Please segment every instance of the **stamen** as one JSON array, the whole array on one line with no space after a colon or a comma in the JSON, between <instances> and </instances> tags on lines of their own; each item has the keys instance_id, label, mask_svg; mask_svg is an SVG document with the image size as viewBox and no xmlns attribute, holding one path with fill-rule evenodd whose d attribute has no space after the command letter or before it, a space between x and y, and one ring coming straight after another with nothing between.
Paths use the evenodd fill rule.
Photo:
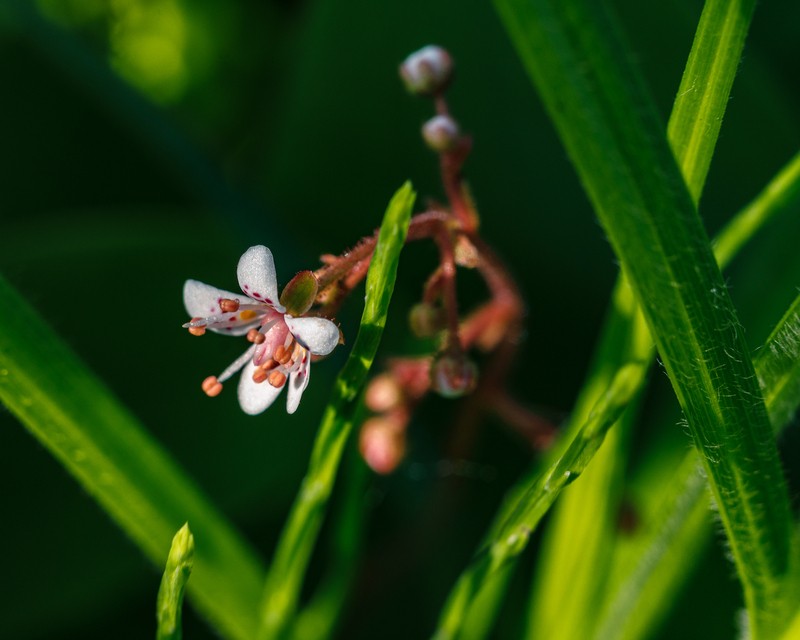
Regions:
<instances>
[{"instance_id":1,"label":"stamen","mask_svg":"<svg viewBox=\"0 0 800 640\"><path fill-rule=\"evenodd\" d=\"M291 360L292 350L280 344L275 350L273 357L276 361L282 365L287 365Z\"/></svg>"},{"instance_id":2,"label":"stamen","mask_svg":"<svg viewBox=\"0 0 800 640\"><path fill-rule=\"evenodd\" d=\"M260 365L260 368L264 370L265 371L269 371L279 366L279 363L272 359L269 359L264 363Z\"/></svg>"},{"instance_id":3,"label":"stamen","mask_svg":"<svg viewBox=\"0 0 800 640\"><path fill-rule=\"evenodd\" d=\"M252 359L255 349L255 345L249 348L220 374L219 379L220 382L224 382L231 377L243 367L248 361Z\"/></svg>"},{"instance_id":4,"label":"stamen","mask_svg":"<svg viewBox=\"0 0 800 640\"><path fill-rule=\"evenodd\" d=\"M205 323L201 324L195 324L204 320L203 318L193 317L190 322L183 325L182 324L183 328L187 328L191 335L199 336L203 335L206 331Z\"/></svg>"},{"instance_id":5,"label":"stamen","mask_svg":"<svg viewBox=\"0 0 800 640\"><path fill-rule=\"evenodd\" d=\"M265 342L266 336L257 329L255 328L251 328L246 335L246 339L250 342L257 344L261 344Z\"/></svg>"},{"instance_id":6,"label":"stamen","mask_svg":"<svg viewBox=\"0 0 800 640\"><path fill-rule=\"evenodd\" d=\"M239 310L240 304L238 300L228 299L223 298L219 300L219 307L223 313L230 313L235 312Z\"/></svg>"},{"instance_id":7,"label":"stamen","mask_svg":"<svg viewBox=\"0 0 800 640\"><path fill-rule=\"evenodd\" d=\"M286 375L278 369L275 369L268 375L267 380L272 387L278 388L282 387L286 381Z\"/></svg>"},{"instance_id":8,"label":"stamen","mask_svg":"<svg viewBox=\"0 0 800 640\"><path fill-rule=\"evenodd\" d=\"M204 392L210 397L215 397L221 393L223 386L218 380L216 376L208 376L202 383L201 387Z\"/></svg>"},{"instance_id":9,"label":"stamen","mask_svg":"<svg viewBox=\"0 0 800 640\"><path fill-rule=\"evenodd\" d=\"M252 378L255 383L263 383L268 377L268 372L261 368L256 368L253 374Z\"/></svg>"}]
</instances>

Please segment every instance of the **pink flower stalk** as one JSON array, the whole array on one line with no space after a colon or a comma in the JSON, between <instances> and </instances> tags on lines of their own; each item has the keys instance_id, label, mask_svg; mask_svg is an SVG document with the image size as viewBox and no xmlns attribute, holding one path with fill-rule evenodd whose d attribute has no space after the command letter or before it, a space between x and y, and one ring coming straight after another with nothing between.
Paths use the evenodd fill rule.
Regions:
<instances>
[{"instance_id":1,"label":"pink flower stalk","mask_svg":"<svg viewBox=\"0 0 800 640\"><path fill-rule=\"evenodd\" d=\"M238 399L243 412L252 415L260 414L272 404L285 386L287 386L287 413L294 413L309 382L311 357L330 354L339 342L340 336L338 326L328 319L317 317L293 317L279 300L273 256L267 247L260 245L249 248L240 258L237 269L238 280L244 296L210 286L195 280L187 280L183 291L184 305L192 320L182 326L194 335L203 335L206 330L234 336L245 336L252 345L218 376L210 376L203 381L202 388L211 397L218 395L224 382L243 369L238 388ZM304 305L303 313L312 304Z\"/></svg>"}]
</instances>

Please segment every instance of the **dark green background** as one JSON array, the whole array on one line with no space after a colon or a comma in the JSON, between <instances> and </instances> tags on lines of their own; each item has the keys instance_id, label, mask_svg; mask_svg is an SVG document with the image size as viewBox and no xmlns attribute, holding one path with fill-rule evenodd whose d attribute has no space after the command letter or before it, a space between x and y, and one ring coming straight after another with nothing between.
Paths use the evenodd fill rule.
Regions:
<instances>
[{"instance_id":1,"label":"dark green background","mask_svg":"<svg viewBox=\"0 0 800 640\"><path fill-rule=\"evenodd\" d=\"M433 41L449 48L457 62L457 79L450 93L452 112L474 137L474 153L465 167L482 215L484 237L504 255L529 304L528 332L510 385L523 401L557 420L568 412L582 379L617 266L568 161L490 5L450 1L248 2L166 0L117 4L157 12L160 5L176 9L187 25L184 88L165 103L120 79L110 67L121 15L105 2L48 1L48 18L31 10L28 1L1 0L0 16L0 269L92 367L268 557L302 474L328 388L347 349L317 367L299 413L287 417L281 403L258 419L242 415L230 390L212 402L199 391L199 382L237 356L243 345L213 335L198 341L182 331L181 283L188 277L235 289L235 262L247 246L266 243L274 252L281 283L299 270L316 267L319 254L340 252L376 227L390 195L410 178L421 198L443 199L435 156L419 141L419 127L431 112L430 104L406 95L396 75L397 64L410 52ZM0 588L0 638L138 638L151 636L159 573L7 412L0 417L0 540L3 549ZM443 474L444 451L459 423L451 403L431 398L412 421L410 458L394 477L372 481L367 500L370 517L363 569L345 619L344 637L426 637L446 594L488 522L503 491L532 457L522 440L494 420L486 421L462 478ZM712 234L798 149L800 138L800 5L778 1L759 4L701 207ZM728 275L752 347L759 344L796 294L798 223L782 222L751 244ZM648 3L627 0L613 3L666 120L699 16L701 2ZM731 638L738 593L732 570L717 549L680 605L664 636ZM435 250L424 244L405 251L382 355L418 349L405 330L404 316L435 263ZM527 554L501 618L498 632L512 638L519 632L533 554ZM652 399L682 448L686 441L666 385L657 377ZM361 308L358 293L340 319L350 340ZM188 608L186 638L213 636ZM479 301L484 291L467 275L463 306ZM650 419L640 439L659 426Z\"/></svg>"}]
</instances>

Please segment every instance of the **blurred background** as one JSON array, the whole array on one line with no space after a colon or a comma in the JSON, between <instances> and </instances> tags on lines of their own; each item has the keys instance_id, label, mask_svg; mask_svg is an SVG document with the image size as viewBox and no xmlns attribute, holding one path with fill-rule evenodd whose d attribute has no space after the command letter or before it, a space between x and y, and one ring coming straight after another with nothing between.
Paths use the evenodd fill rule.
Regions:
<instances>
[{"instance_id":1,"label":"blurred background","mask_svg":"<svg viewBox=\"0 0 800 640\"><path fill-rule=\"evenodd\" d=\"M330 383L346 357L347 347L319 366L297 414L287 417L280 402L257 419L242 414L231 391L212 401L201 393L198 383L239 355L241 343L213 336L197 341L182 330L181 286L187 277L235 290L237 257L250 245L267 244L274 253L281 284L299 270L317 268L320 253L339 253L377 226L390 196L407 178L413 181L421 208L427 198L443 200L435 156L420 142L419 127L433 113L430 103L405 94L396 70L405 55L431 42L447 47L456 59L457 76L449 96L453 114L474 138L474 151L465 168L482 216L484 237L503 255L528 299L528 332L511 385L520 399L558 422L568 413L583 376L617 269L599 225L490 4L448 0L359 1L99 0L0 0L0 269L268 558L303 473ZM139 638L151 635L160 573L9 413L0 413L0 543L0 638ZM431 397L411 424L409 459L392 477L372 479L367 498L369 520L363 567L344 621L342 638L426 637L449 589L488 523L504 491L534 457L522 439L499 423L486 421L469 460L455 465L442 454L459 425L455 403ZM708 230L713 233L797 151L800 140L800 4L760 3L701 206ZM781 222L751 244L727 275L752 347L760 344L798 291L797 223ZM666 122L703 3L683 0L665 5L623 0L612 2ZM404 321L437 257L431 245L406 249L379 359L417 349ZM730 637L739 590L718 548L706 558L702 577L717 584L706 637ZM534 552L528 553L500 620L499 637L518 635ZM659 408L674 447L687 447L664 376L655 376L651 405ZM664 637L680 635L705 586L698 581L680 604ZM358 293L339 318L350 343L362 308ZM186 638L215 637L187 607ZM643 450L661 423L653 419L636 437ZM480 286L464 288L464 308L483 299ZM434 507L444 494L452 501L443 518ZM87 310L103 320L86 323Z\"/></svg>"}]
</instances>

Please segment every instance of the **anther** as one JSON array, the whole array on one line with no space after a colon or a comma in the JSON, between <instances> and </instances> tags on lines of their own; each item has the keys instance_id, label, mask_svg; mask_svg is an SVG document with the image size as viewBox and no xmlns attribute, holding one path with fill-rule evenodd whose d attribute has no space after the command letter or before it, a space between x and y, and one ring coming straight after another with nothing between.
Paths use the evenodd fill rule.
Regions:
<instances>
[{"instance_id":1,"label":"anther","mask_svg":"<svg viewBox=\"0 0 800 640\"><path fill-rule=\"evenodd\" d=\"M222 389L222 385L218 380L216 376L208 376L202 383L201 387L204 392L210 397L215 397L221 393Z\"/></svg>"},{"instance_id":2,"label":"anther","mask_svg":"<svg viewBox=\"0 0 800 640\"><path fill-rule=\"evenodd\" d=\"M201 336L205 334L206 330L206 326L188 326L188 330L191 335L197 336ZM201 318L192 318L191 322L195 322L201 320Z\"/></svg>"},{"instance_id":3,"label":"anther","mask_svg":"<svg viewBox=\"0 0 800 640\"><path fill-rule=\"evenodd\" d=\"M266 339L265 335L261 333L257 328L251 328L246 335L246 339L250 342L257 344L262 344Z\"/></svg>"},{"instance_id":4,"label":"anther","mask_svg":"<svg viewBox=\"0 0 800 640\"><path fill-rule=\"evenodd\" d=\"M270 385L276 388L280 388L285 384L286 380L286 375L279 370L275 369L268 375L267 379Z\"/></svg>"},{"instance_id":5,"label":"anther","mask_svg":"<svg viewBox=\"0 0 800 640\"><path fill-rule=\"evenodd\" d=\"M287 365L291 361L292 355L292 344L287 348L280 344L276 349L273 355L274 360L275 360L282 365Z\"/></svg>"},{"instance_id":6,"label":"anther","mask_svg":"<svg viewBox=\"0 0 800 640\"><path fill-rule=\"evenodd\" d=\"M229 313L238 311L240 304L238 300L226 299L219 299L219 306L221 311L225 313Z\"/></svg>"},{"instance_id":7,"label":"anther","mask_svg":"<svg viewBox=\"0 0 800 640\"><path fill-rule=\"evenodd\" d=\"M272 359L267 360L267 361L260 365L260 368L265 371L269 371L279 366L279 363Z\"/></svg>"},{"instance_id":8,"label":"anther","mask_svg":"<svg viewBox=\"0 0 800 640\"><path fill-rule=\"evenodd\" d=\"M262 383L267 379L268 375L267 371L261 368L256 368L252 376L253 381L256 383Z\"/></svg>"}]
</instances>

